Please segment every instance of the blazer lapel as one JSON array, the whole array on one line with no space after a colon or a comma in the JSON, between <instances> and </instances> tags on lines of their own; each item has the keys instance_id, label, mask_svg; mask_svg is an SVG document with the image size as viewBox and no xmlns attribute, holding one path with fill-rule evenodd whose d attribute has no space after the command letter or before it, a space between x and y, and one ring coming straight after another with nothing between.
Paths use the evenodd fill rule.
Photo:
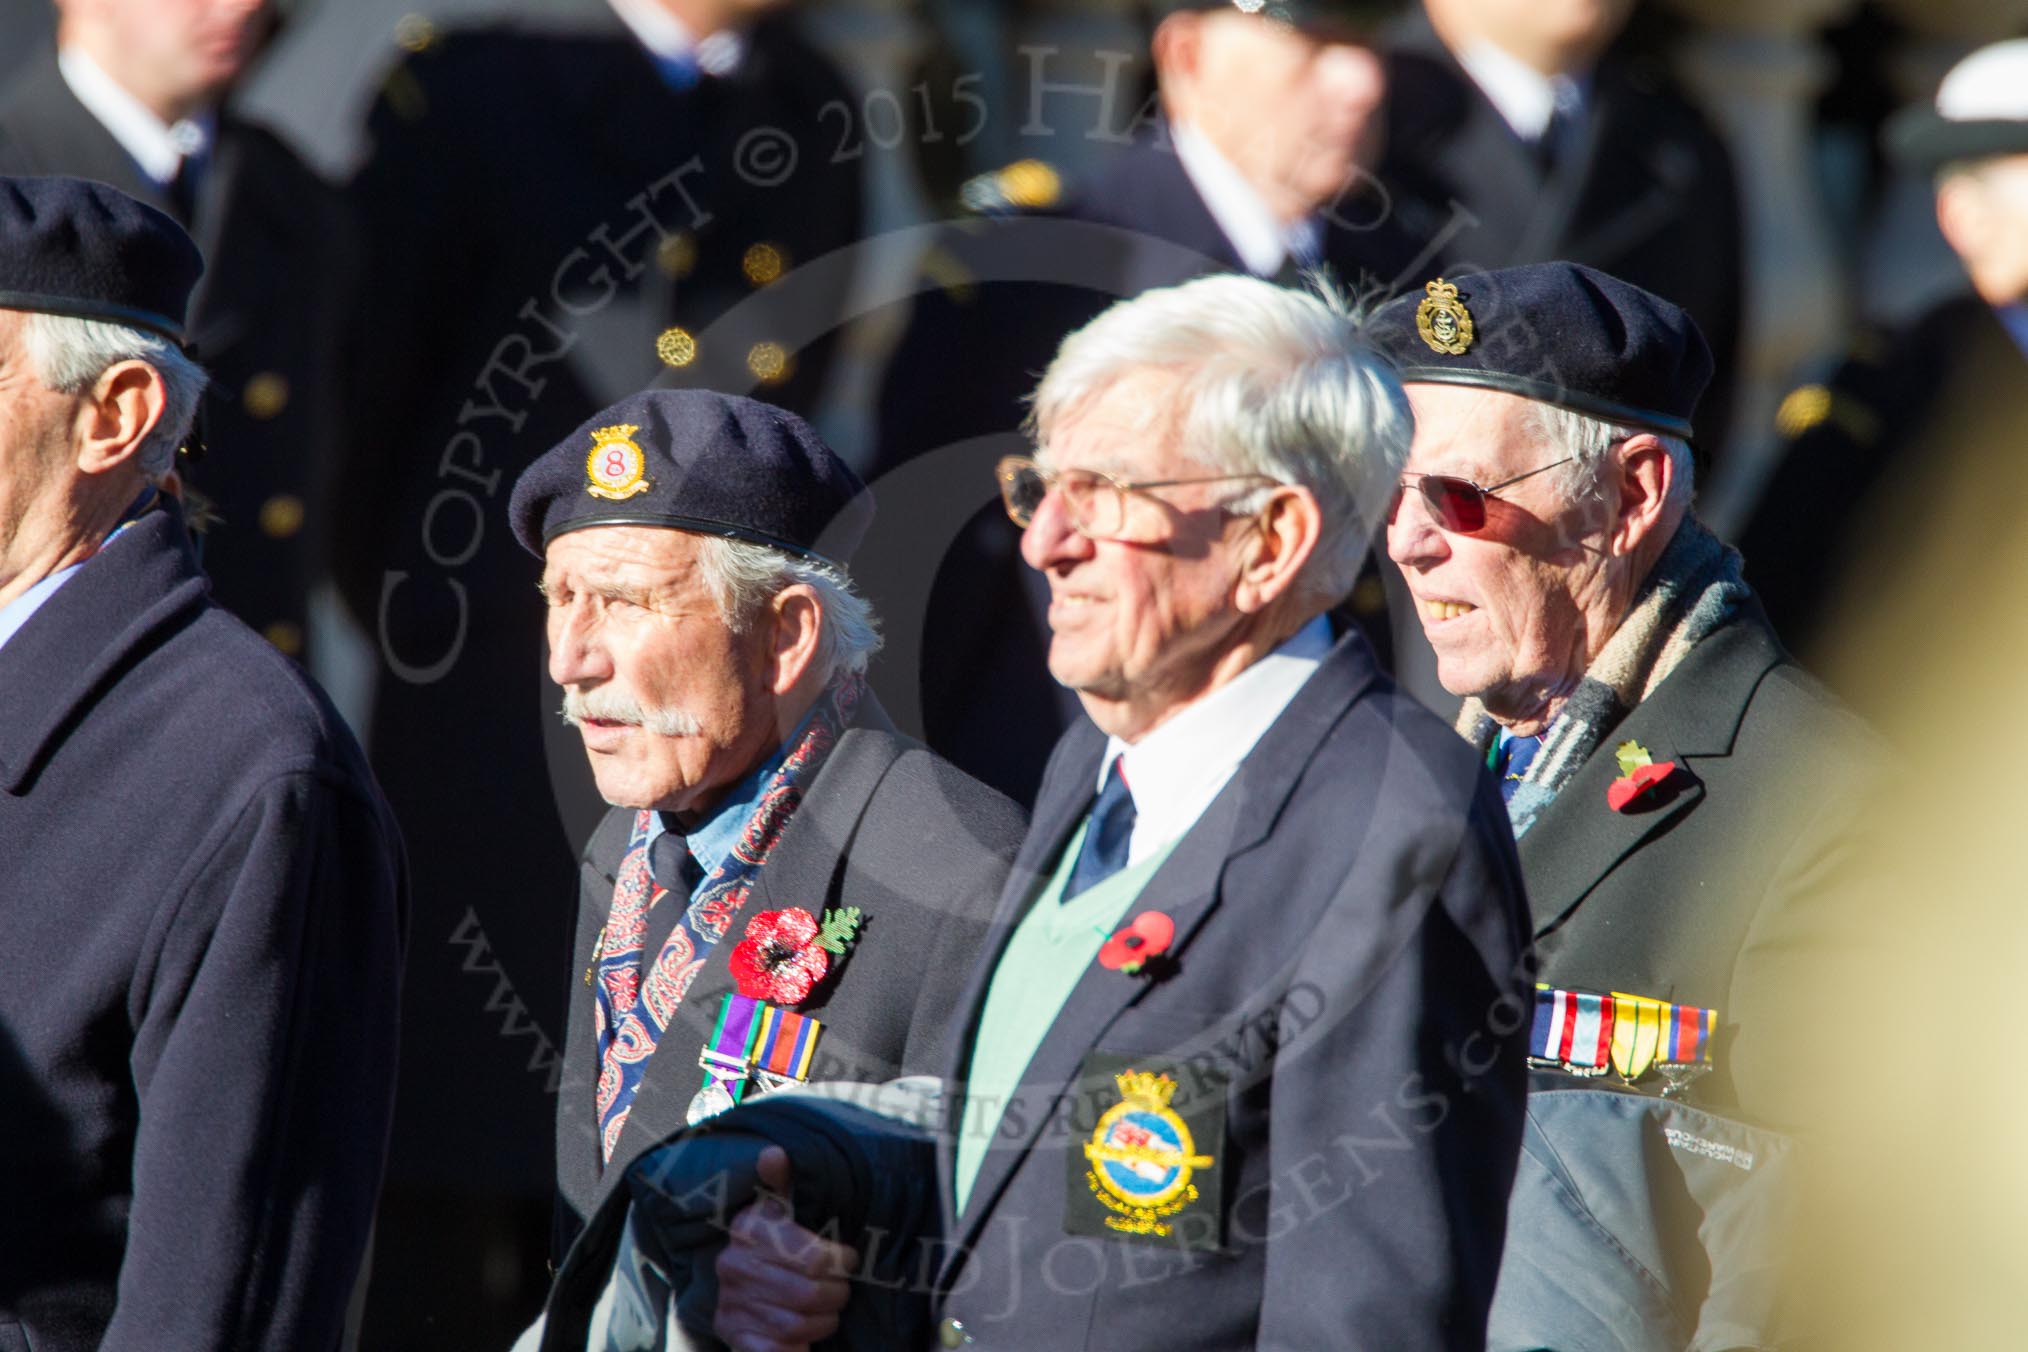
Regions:
<instances>
[{"instance_id":1,"label":"blazer lapel","mask_svg":"<svg viewBox=\"0 0 2028 1352\"><path fill-rule=\"evenodd\" d=\"M1237 769L1232 778L1142 890L1147 906L1170 915L1177 930L1170 954L1187 973L1189 945L1217 904L1224 870L1236 858L1261 843L1316 750L1374 675L1373 657L1357 633L1346 635ZM1116 1019L1151 990L1150 982L1094 966L1086 970L1040 1043L1021 1080L1028 1109L1020 1137L995 1144L982 1161L944 1267L948 1274L983 1224L1014 1171L1048 1121L1056 1099ZM1050 786L1048 848L1023 853L1023 895L1012 904L1005 892L991 952L981 963L964 1006L967 1015L953 1061L962 1073L987 987L1009 934L1093 793L1104 740L1091 728L1095 744L1074 758L1075 780ZM946 1131L938 1152L948 1185L952 1134ZM962 1124L962 1103L950 1092L953 1128Z\"/></svg>"},{"instance_id":2,"label":"blazer lapel","mask_svg":"<svg viewBox=\"0 0 2028 1352\"><path fill-rule=\"evenodd\" d=\"M1539 939L1561 926L1622 859L1695 808L1707 792L1697 762L1728 755L1741 717L1761 677L1784 657L1756 602L1748 599L1735 618L1700 642L1659 688L1612 731L1518 843ZM1658 762L1675 761L1678 772L1626 812L1613 812L1607 801L1607 789L1619 773L1613 748L1628 740L1638 741Z\"/></svg>"}]
</instances>

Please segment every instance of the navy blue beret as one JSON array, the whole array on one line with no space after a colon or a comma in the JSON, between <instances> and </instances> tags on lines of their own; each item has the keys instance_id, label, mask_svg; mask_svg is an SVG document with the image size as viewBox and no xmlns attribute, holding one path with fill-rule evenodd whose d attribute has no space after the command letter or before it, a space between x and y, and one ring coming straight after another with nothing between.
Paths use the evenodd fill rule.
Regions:
<instances>
[{"instance_id":1,"label":"navy blue beret","mask_svg":"<svg viewBox=\"0 0 2028 1352\"><path fill-rule=\"evenodd\" d=\"M1409 8L1407 0L1171 0L1166 4L1157 4L1156 9L1208 11L1228 10L1265 17L1331 40L1363 42L1375 37L1381 28L1399 17Z\"/></svg>"},{"instance_id":2,"label":"navy blue beret","mask_svg":"<svg viewBox=\"0 0 2028 1352\"><path fill-rule=\"evenodd\" d=\"M850 558L872 517L872 497L858 478L803 419L754 399L696 389L654 389L626 398L595 416L523 471L510 498L510 524L521 544L539 557L550 540L568 531L600 525L660 526L772 546L796 555L842 564Z\"/></svg>"},{"instance_id":3,"label":"navy blue beret","mask_svg":"<svg viewBox=\"0 0 2028 1352\"><path fill-rule=\"evenodd\" d=\"M168 215L102 183L67 177L21 178L0 178L0 308L110 321L155 332L181 343L188 299L204 267L201 254L184 230Z\"/></svg>"},{"instance_id":4,"label":"navy blue beret","mask_svg":"<svg viewBox=\"0 0 2028 1352\"><path fill-rule=\"evenodd\" d=\"M1609 422L1689 439L1695 406L1712 375L1713 363L1706 341L1689 315L1678 306L1629 283L1576 263L1552 262L1440 278L1379 308L1365 323L1367 339L1393 363L1402 381L1467 385L1501 390L1576 411Z\"/></svg>"}]
</instances>

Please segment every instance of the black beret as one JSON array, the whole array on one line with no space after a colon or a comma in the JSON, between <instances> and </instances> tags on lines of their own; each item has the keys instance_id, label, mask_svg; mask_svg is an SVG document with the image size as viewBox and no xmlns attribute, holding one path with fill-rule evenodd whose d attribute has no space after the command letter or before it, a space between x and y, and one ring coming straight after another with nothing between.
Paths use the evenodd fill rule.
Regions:
<instances>
[{"instance_id":1,"label":"black beret","mask_svg":"<svg viewBox=\"0 0 2028 1352\"><path fill-rule=\"evenodd\" d=\"M23 178L0 177L0 308L102 320L150 330L181 343L188 299L204 267L202 255L186 233L170 216L102 183L67 177Z\"/></svg>"},{"instance_id":2,"label":"black beret","mask_svg":"<svg viewBox=\"0 0 2028 1352\"><path fill-rule=\"evenodd\" d=\"M1373 313L1364 327L1369 341L1394 364L1402 381L1467 385L1506 391L1614 423L1689 439L1693 411L1714 367L1705 338L1685 310L1636 286L1580 264L1551 262L1435 279L1420 292L1396 298Z\"/></svg>"},{"instance_id":3,"label":"black beret","mask_svg":"<svg viewBox=\"0 0 2028 1352\"><path fill-rule=\"evenodd\" d=\"M872 497L858 478L804 420L782 409L748 398L695 389L654 389L626 398L595 416L528 467L515 484L510 505L510 525L523 546L539 557L550 540L568 531L603 525L659 526L771 546L795 555L844 564L856 547L873 515Z\"/></svg>"}]
</instances>

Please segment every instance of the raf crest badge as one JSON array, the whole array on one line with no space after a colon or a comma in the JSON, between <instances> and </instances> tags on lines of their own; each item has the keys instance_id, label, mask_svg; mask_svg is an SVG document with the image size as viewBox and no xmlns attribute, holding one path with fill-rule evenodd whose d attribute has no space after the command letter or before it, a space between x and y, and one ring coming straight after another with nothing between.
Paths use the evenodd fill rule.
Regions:
<instances>
[{"instance_id":1,"label":"raf crest badge","mask_svg":"<svg viewBox=\"0 0 2028 1352\"><path fill-rule=\"evenodd\" d=\"M592 430L593 445L587 459L587 492L594 496L620 502L650 488L645 476L645 457L640 447L629 438L639 430L637 426L624 424Z\"/></svg>"},{"instance_id":2,"label":"raf crest badge","mask_svg":"<svg viewBox=\"0 0 2028 1352\"><path fill-rule=\"evenodd\" d=\"M1169 1236L1169 1219L1199 1198L1199 1190L1192 1182L1193 1174L1213 1167L1213 1156L1198 1153L1189 1124L1169 1106L1178 1085L1172 1077L1130 1069L1114 1077L1123 1098L1102 1114L1083 1152L1089 1168L1085 1178L1091 1191L1112 1215L1105 1218L1107 1228L1127 1234Z\"/></svg>"},{"instance_id":3,"label":"raf crest badge","mask_svg":"<svg viewBox=\"0 0 2028 1352\"><path fill-rule=\"evenodd\" d=\"M1456 356L1464 354L1475 340L1474 319L1459 298L1458 287L1439 279L1426 284L1426 297L1417 308L1416 323L1419 335L1430 348L1438 353Z\"/></svg>"}]
</instances>

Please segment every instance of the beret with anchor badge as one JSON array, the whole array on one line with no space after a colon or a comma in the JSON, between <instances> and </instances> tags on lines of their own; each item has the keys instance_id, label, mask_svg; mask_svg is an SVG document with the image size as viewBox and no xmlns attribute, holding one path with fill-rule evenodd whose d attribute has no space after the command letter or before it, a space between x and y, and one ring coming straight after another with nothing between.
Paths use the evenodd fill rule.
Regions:
<instances>
[{"instance_id":1,"label":"beret with anchor badge","mask_svg":"<svg viewBox=\"0 0 2028 1352\"><path fill-rule=\"evenodd\" d=\"M1692 413L1713 372L1713 361L1704 337L1686 312L1665 299L1595 269L1568 262L1550 262L1437 279L1380 307L1366 320L1364 335L1394 366L1402 382L1452 384L1495 389L1570 409L1605 421L1687 439L1692 436Z\"/></svg>"}]
</instances>

